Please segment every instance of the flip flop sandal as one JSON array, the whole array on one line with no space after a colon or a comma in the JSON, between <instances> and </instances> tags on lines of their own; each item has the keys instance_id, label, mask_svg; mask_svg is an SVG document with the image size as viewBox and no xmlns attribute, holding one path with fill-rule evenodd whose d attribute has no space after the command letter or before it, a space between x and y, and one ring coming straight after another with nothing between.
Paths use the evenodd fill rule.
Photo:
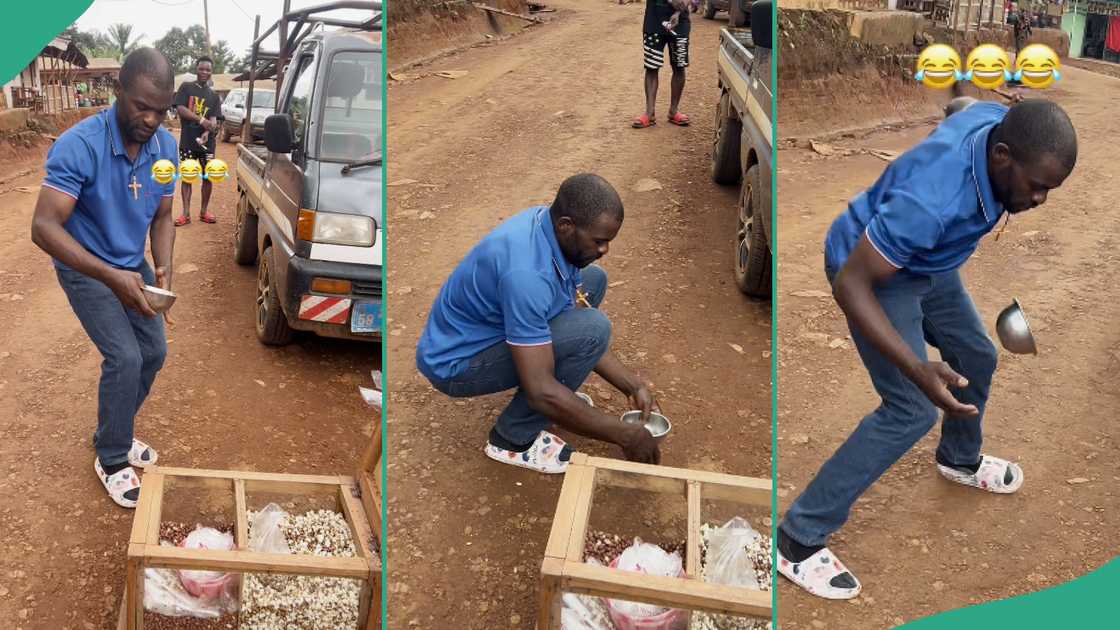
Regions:
<instances>
[{"instance_id":1,"label":"flip flop sandal","mask_svg":"<svg viewBox=\"0 0 1120 630\"><path fill-rule=\"evenodd\" d=\"M541 431L531 446L525 452L516 452L500 448L488 443L485 449L485 454L496 461L521 467L547 474L560 474L566 471L568 462L559 460L561 452L566 445L565 441L546 431Z\"/></svg>"},{"instance_id":2,"label":"flip flop sandal","mask_svg":"<svg viewBox=\"0 0 1120 630\"><path fill-rule=\"evenodd\" d=\"M1024 475L1020 466L997 457L982 454L980 466L975 473L965 470L938 464L938 469L942 476L949 480L963 485L975 487L995 493L1008 494L1016 492L1021 486L1024 480Z\"/></svg>"},{"instance_id":3,"label":"flip flop sandal","mask_svg":"<svg viewBox=\"0 0 1120 630\"><path fill-rule=\"evenodd\" d=\"M586 393L577 391L573 393L591 407L595 407L592 397Z\"/></svg>"},{"instance_id":4,"label":"flip flop sandal","mask_svg":"<svg viewBox=\"0 0 1120 630\"><path fill-rule=\"evenodd\" d=\"M189 216L180 215L174 220L174 224L177 228L188 224L192 221Z\"/></svg>"},{"instance_id":5,"label":"flip flop sandal","mask_svg":"<svg viewBox=\"0 0 1120 630\"><path fill-rule=\"evenodd\" d=\"M656 125L656 120L645 114L635 118L632 123L632 127L640 129L643 128L648 128Z\"/></svg>"},{"instance_id":6,"label":"flip flop sandal","mask_svg":"<svg viewBox=\"0 0 1120 630\"><path fill-rule=\"evenodd\" d=\"M131 466L142 468L152 465L157 461L158 455L156 451L147 444L139 440L134 439L128 455L128 461Z\"/></svg>"},{"instance_id":7,"label":"flip flop sandal","mask_svg":"<svg viewBox=\"0 0 1120 630\"><path fill-rule=\"evenodd\" d=\"M122 469L111 475L106 475L98 459L95 455L94 469L99 479L107 491L111 499L121 507L135 509L139 496L140 480L133 468L129 467ZM135 489L135 498L128 498L126 494Z\"/></svg>"},{"instance_id":8,"label":"flip flop sandal","mask_svg":"<svg viewBox=\"0 0 1120 630\"><path fill-rule=\"evenodd\" d=\"M668 121L672 124L683 127L690 125L690 118L686 115L682 113L678 112L670 117L669 115Z\"/></svg>"},{"instance_id":9,"label":"flip flop sandal","mask_svg":"<svg viewBox=\"0 0 1120 630\"><path fill-rule=\"evenodd\" d=\"M812 594L825 599L838 600L854 599L861 592L862 586L854 576L835 556L827 547L818 551L802 562L795 563L788 560L778 551L778 571L793 583Z\"/></svg>"},{"instance_id":10,"label":"flip flop sandal","mask_svg":"<svg viewBox=\"0 0 1120 630\"><path fill-rule=\"evenodd\" d=\"M216 218L212 213L206 212L200 215L200 220L205 223L212 224L216 223Z\"/></svg>"}]
</instances>

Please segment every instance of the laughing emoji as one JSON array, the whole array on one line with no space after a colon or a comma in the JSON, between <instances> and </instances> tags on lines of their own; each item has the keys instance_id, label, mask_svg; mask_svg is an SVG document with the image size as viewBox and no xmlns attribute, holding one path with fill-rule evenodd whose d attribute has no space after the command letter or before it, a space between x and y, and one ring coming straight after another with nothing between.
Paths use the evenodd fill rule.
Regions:
<instances>
[{"instance_id":1,"label":"laughing emoji","mask_svg":"<svg viewBox=\"0 0 1120 630\"><path fill-rule=\"evenodd\" d=\"M1036 89L1046 88L1056 81L1061 80L1059 56L1051 48L1043 44L1031 44L1022 49L1016 60L1016 72L1014 78L1022 82L1025 86Z\"/></svg>"},{"instance_id":2,"label":"laughing emoji","mask_svg":"<svg viewBox=\"0 0 1120 630\"><path fill-rule=\"evenodd\" d=\"M212 182L217 183L226 179L228 175L228 166L223 160L215 158L209 161L205 169L205 173L204 178Z\"/></svg>"},{"instance_id":3,"label":"laughing emoji","mask_svg":"<svg viewBox=\"0 0 1120 630\"><path fill-rule=\"evenodd\" d=\"M1004 49L994 44L983 44L973 49L967 57L965 64L967 71L963 77L967 80L971 80L973 84L982 89L996 89L1012 77L1008 55Z\"/></svg>"},{"instance_id":4,"label":"laughing emoji","mask_svg":"<svg viewBox=\"0 0 1120 630\"><path fill-rule=\"evenodd\" d=\"M927 47L919 54L915 79L932 88L941 89L947 89L964 76L960 74L961 65L960 57L956 50L946 44L934 44Z\"/></svg>"},{"instance_id":5,"label":"laughing emoji","mask_svg":"<svg viewBox=\"0 0 1120 630\"><path fill-rule=\"evenodd\" d=\"M202 170L199 162L194 159L188 159L181 162L179 166L179 171L181 179L184 183L193 184L198 180Z\"/></svg>"},{"instance_id":6,"label":"laughing emoji","mask_svg":"<svg viewBox=\"0 0 1120 630\"><path fill-rule=\"evenodd\" d=\"M167 184L171 182L175 179L175 166L170 160L162 159L155 162L152 167L152 176L153 180L160 184Z\"/></svg>"}]
</instances>

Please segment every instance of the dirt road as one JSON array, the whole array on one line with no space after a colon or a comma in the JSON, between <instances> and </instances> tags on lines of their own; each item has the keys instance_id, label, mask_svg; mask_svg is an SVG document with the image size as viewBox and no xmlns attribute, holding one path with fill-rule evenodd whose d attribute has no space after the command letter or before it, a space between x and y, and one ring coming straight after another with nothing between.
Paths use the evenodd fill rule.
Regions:
<instances>
[{"instance_id":1,"label":"dirt road","mask_svg":"<svg viewBox=\"0 0 1120 630\"><path fill-rule=\"evenodd\" d=\"M963 272L989 330L1000 310L1018 296L1028 315L1040 348L1038 357L1002 353L985 421L985 451L1021 462L1026 482L1017 495L997 496L951 484L939 477L932 462L938 431L933 431L866 493L854 508L851 520L830 545L864 583L863 595L850 603L826 602L803 593L782 579L779 594L781 627L883 628L941 611L1046 588L1091 571L1120 551L1115 535L1115 513L1119 510L1116 413L1120 400L1110 375L1120 360L1120 337L1113 323L1120 314L1115 277L1120 214L1114 202L1120 189L1112 164L1120 125L1109 110L1120 96L1120 80L1070 67L1061 84L1045 93L1065 106L1079 132L1080 156L1074 175L1039 209L1013 219L999 241L989 235ZM874 181L886 164L870 154L826 158L802 149L779 151L779 487L788 490L782 511L877 400L825 281L821 251L825 231L850 197ZM842 140L843 147L906 150L933 128L924 126Z\"/></svg>"},{"instance_id":2,"label":"dirt road","mask_svg":"<svg viewBox=\"0 0 1120 630\"><path fill-rule=\"evenodd\" d=\"M91 434L95 427L100 357L81 328L57 282L49 258L30 242L30 223L42 172L42 152L35 152L22 161L5 161L10 173L35 167L36 173L0 186L0 320L0 396L6 409L0 417L0 462L0 532L0 617L5 628L115 628L124 579L127 538L133 512L113 505L92 472ZM212 206L220 222L210 226L198 222L199 192L195 191L193 223L177 231L174 289L181 295L172 312L177 325L169 331L169 356L137 421L137 435L159 450L161 464L190 467L352 475L362 449L371 434L373 415L358 396L357 385L369 383L369 371L379 359L379 346L299 337L293 345L277 351L258 344L253 329L255 270L237 267L232 260L232 213L237 188L232 180L216 185ZM232 166L236 160L234 145L221 145L218 154ZM32 187L32 193L12 190L16 186Z\"/></svg>"},{"instance_id":3,"label":"dirt road","mask_svg":"<svg viewBox=\"0 0 1120 630\"><path fill-rule=\"evenodd\" d=\"M719 22L694 19L691 66L682 109L696 122L686 129L666 124L668 71L663 71L657 128L633 131L628 124L642 110L641 29L643 6L592 0L561 0L553 21L505 41L439 60L422 70L464 70L469 73L454 81L436 76L390 86L389 165L389 383L390 587L391 627L443 628L453 618L460 628L532 628L540 563L561 480L494 463L482 453L489 427L510 395L455 402L434 391L414 367L414 348L438 288L469 248L500 221L531 205L549 202L562 179L579 171L597 171L617 186L627 207L624 228L603 262L612 284L603 307L614 323L613 350L653 381L664 409L676 426L663 447L664 464L770 477L769 307L739 295L732 280L731 258L737 191L713 186L708 175L708 154L716 102L715 69ZM659 501L600 503L603 523L630 513L648 525L669 525L669 509ZM622 412L625 400L596 377L588 390L610 412ZM568 435L577 450L618 457L619 450ZM661 190L637 193L634 185L643 177L658 180Z\"/></svg>"}]
</instances>

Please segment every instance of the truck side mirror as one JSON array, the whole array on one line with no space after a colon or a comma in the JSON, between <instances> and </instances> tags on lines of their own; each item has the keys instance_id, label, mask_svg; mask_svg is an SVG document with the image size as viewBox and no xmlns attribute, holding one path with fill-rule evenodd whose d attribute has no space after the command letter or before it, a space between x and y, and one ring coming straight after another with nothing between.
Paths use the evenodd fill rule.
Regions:
<instances>
[{"instance_id":1,"label":"truck side mirror","mask_svg":"<svg viewBox=\"0 0 1120 630\"><path fill-rule=\"evenodd\" d=\"M750 6L752 39L755 46L767 49L772 49L772 17L773 5L771 0L757 0Z\"/></svg>"},{"instance_id":2,"label":"truck side mirror","mask_svg":"<svg viewBox=\"0 0 1120 630\"><path fill-rule=\"evenodd\" d=\"M292 119L289 114L270 114L265 120L265 144L269 151L276 153L291 153L294 144Z\"/></svg>"}]
</instances>

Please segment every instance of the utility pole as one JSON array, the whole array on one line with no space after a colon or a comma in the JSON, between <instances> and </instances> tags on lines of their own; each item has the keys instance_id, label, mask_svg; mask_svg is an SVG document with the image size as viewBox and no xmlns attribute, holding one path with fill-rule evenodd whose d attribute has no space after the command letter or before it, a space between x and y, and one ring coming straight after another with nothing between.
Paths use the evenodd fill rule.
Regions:
<instances>
[{"instance_id":1,"label":"utility pole","mask_svg":"<svg viewBox=\"0 0 1120 630\"><path fill-rule=\"evenodd\" d=\"M211 45L211 40L209 28L208 13L208 0L203 0L204 14L204 24L206 39L206 48L207 56L213 57Z\"/></svg>"}]
</instances>

